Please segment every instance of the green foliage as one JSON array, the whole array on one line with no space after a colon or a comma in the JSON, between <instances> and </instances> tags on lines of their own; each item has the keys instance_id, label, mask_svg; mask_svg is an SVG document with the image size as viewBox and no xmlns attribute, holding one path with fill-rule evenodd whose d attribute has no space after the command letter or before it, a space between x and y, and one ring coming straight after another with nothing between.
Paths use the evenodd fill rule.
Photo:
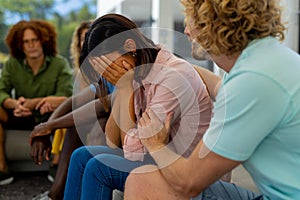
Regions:
<instances>
[{"instance_id":1,"label":"green foliage","mask_svg":"<svg viewBox=\"0 0 300 200\"><path fill-rule=\"evenodd\" d=\"M83 0L83 6L78 10L72 10L68 13L62 14L53 9L57 0L0 0L0 39L1 37L0 46L0 52L7 54L8 50L4 42L5 35L8 29L11 25L10 23L12 18L25 19L25 20L34 19L43 19L52 22L56 27L58 35L57 43L58 45L59 53L67 58L71 57L70 56L69 49L73 32L78 25L79 25L81 21L94 19L96 16L96 10L93 8L96 8L97 0ZM63 0L63 2L67 2L71 0Z\"/></svg>"},{"instance_id":2,"label":"green foliage","mask_svg":"<svg viewBox=\"0 0 300 200\"><path fill-rule=\"evenodd\" d=\"M8 27L4 22L4 13L1 9L0 11L0 38L5 38L5 37ZM8 50L4 42L5 41L0 41L0 54L1 52L8 53ZM0 62L3 61L2 59Z\"/></svg>"},{"instance_id":3,"label":"green foliage","mask_svg":"<svg viewBox=\"0 0 300 200\"><path fill-rule=\"evenodd\" d=\"M36 18L45 19L50 15L53 13L52 9L54 5L54 0L21 0L23 1L17 0L1 0L1 7L7 11L9 15L14 16L12 15L17 15L22 19L31 19Z\"/></svg>"}]
</instances>

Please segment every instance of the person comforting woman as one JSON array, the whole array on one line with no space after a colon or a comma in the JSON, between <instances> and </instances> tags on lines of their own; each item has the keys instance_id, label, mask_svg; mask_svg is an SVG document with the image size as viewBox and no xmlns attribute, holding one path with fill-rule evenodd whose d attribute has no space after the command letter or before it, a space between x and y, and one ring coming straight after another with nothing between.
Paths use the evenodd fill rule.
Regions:
<instances>
[{"instance_id":1,"label":"person comforting woman","mask_svg":"<svg viewBox=\"0 0 300 200\"><path fill-rule=\"evenodd\" d=\"M202 137L209 125L212 114L213 105L208 92L204 83L192 65L171 53L165 46L156 44L142 33L134 22L124 16L116 14L108 14L94 20L87 33L80 58L82 73L89 84L94 84L99 98L107 109L113 108L105 129L108 146L88 146L79 148L73 152L69 167L64 199L112 199L112 193L114 189L123 191L126 178L133 169L142 165L155 163L140 141L140 137L147 137L147 130L138 128L138 122L146 110L150 108L163 122L169 112L173 111L170 135L165 142L170 149L179 154L188 157ZM109 105L105 91L105 82L101 81L103 77L117 87L112 99L112 106Z\"/></svg>"}]
</instances>

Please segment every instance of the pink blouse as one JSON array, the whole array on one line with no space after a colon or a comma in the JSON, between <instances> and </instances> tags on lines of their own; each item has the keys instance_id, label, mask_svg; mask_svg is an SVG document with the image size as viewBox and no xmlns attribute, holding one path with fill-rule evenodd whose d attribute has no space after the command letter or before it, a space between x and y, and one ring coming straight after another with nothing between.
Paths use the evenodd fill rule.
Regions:
<instances>
[{"instance_id":1,"label":"pink blouse","mask_svg":"<svg viewBox=\"0 0 300 200\"><path fill-rule=\"evenodd\" d=\"M202 137L209 125L212 114L213 105L205 86L200 77L191 64L184 60L177 57L163 47L159 52L152 68L147 77L142 82L142 86L134 80L133 85L135 90L134 95L134 107L137 120L139 120L142 113L149 107L154 111L161 121L165 120L166 116L170 111L174 112L170 133L170 140L168 147L177 153L186 157L190 155ZM123 149L124 153L124 157L132 161L143 160L146 150L139 138L139 133L137 128L133 128L126 133Z\"/></svg>"}]
</instances>

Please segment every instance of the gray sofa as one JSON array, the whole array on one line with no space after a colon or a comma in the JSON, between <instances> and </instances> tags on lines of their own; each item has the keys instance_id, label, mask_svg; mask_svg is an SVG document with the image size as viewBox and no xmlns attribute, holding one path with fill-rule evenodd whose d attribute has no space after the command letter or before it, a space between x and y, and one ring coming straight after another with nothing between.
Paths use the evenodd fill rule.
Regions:
<instances>
[{"instance_id":1,"label":"gray sofa","mask_svg":"<svg viewBox=\"0 0 300 200\"><path fill-rule=\"evenodd\" d=\"M28 138L31 132L32 131L22 130L5 130L5 148L6 156L9 168L12 172L21 171L41 171L48 170L49 162L50 161L47 161L43 162L41 166L37 166L31 158L30 155L30 146L28 142Z\"/></svg>"},{"instance_id":2,"label":"gray sofa","mask_svg":"<svg viewBox=\"0 0 300 200\"><path fill-rule=\"evenodd\" d=\"M30 150L30 147L28 143L28 138L31 131L17 130L5 130L5 147L6 157L8 162L9 168L12 171L39 171L48 170L49 162L45 162L40 166L35 165L29 154ZM1 75L2 65L4 64L0 63L0 77Z\"/></svg>"}]
</instances>

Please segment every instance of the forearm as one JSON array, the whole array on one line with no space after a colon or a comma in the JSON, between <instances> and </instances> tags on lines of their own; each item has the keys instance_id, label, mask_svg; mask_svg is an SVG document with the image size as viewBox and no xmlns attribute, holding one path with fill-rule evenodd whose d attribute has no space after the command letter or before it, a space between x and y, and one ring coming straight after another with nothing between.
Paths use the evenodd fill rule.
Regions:
<instances>
[{"instance_id":1,"label":"forearm","mask_svg":"<svg viewBox=\"0 0 300 200\"><path fill-rule=\"evenodd\" d=\"M121 134L120 129L118 125L114 119L114 116L111 114L106 124L105 130L107 145L112 148L116 148L121 146L123 144L121 140Z\"/></svg>"},{"instance_id":2,"label":"forearm","mask_svg":"<svg viewBox=\"0 0 300 200\"><path fill-rule=\"evenodd\" d=\"M6 99L5 99L3 103L3 107L7 109L15 109L17 106L17 100L16 99L8 98Z\"/></svg>"},{"instance_id":3,"label":"forearm","mask_svg":"<svg viewBox=\"0 0 300 200\"><path fill-rule=\"evenodd\" d=\"M103 108L101 102L97 99L95 100L90 102L84 106L81 107L66 114L54 119L48 120L47 125L48 126L52 128L50 129L65 128L74 127L76 122L77 127L78 126L83 126L89 123L94 122L96 118L97 119L102 116L107 115L107 113L103 111Z\"/></svg>"},{"instance_id":4,"label":"forearm","mask_svg":"<svg viewBox=\"0 0 300 200\"><path fill-rule=\"evenodd\" d=\"M151 155L154 159L160 168L162 174L166 180L175 190L179 192L187 195L191 197L197 195L210 185L219 179L225 174L240 164L240 162L227 159L210 151L201 141L193 152L189 158L185 158L176 154L169 149L165 146L158 151L151 151Z\"/></svg>"},{"instance_id":5,"label":"forearm","mask_svg":"<svg viewBox=\"0 0 300 200\"><path fill-rule=\"evenodd\" d=\"M212 100L215 101L216 96L219 88L221 85L222 80L221 77L218 76L212 72L207 69L204 68L199 66L194 65L195 70L196 70L205 84L207 88L208 93L209 93Z\"/></svg>"},{"instance_id":6,"label":"forearm","mask_svg":"<svg viewBox=\"0 0 300 200\"><path fill-rule=\"evenodd\" d=\"M54 96L51 96L51 101L49 101L51 105L51 106L53 109L57 109L59 105L60 105L68 98L65 96L56 96L58 97Z\"/></svg>"},{"instance_id":7,"label":"forearm","mask_svg":"<svg viewBox=\"0 0 300 200\"><path fill-rule=\"evenodd\" d=\"M151 150L150 154L157 164L162 174L166 180L176 191L180 191L181 192L183 191L185 186L186 186L186 176L184 167L186 166L186 159L183 157L170 150L166 145L158 150Z\"/></svg>"},{"instance_id":8,"label":"forearm","mask_svg":"<svg viewBox=\"0 0 300 200\"><path fill-rule=\"evenodd\" d=\"M55 119L72 111L72 109L74 110L86 104L91 101L95 100L95 96L92 92L89 87L86 87L80 92L79 93L68 98L58 106L52 114L49 120L51 120Z\"/></svg>"},{"instance_id":9,"label":"forearm","mask_svg":"<svg viewBox=\"0 0 300 200\"><path fill-rule=\"evenodd\" d=\"M78 93L72 96L71 103L71 107L72 105L74 109L78 108L86 104L91 101L95 100L96 97L94 92L91 90L89 86L85 88Z\"/></svg>"},{"instance_id":10,"label":"forearm","mask_svg":"<svg viewBox=\"0 0 300 200\"><path fill-rule=\"evenodd\" d=\"M30 110L34 110L37 105L43 98L34 98L30 99L26 99L26 101L24 105L26 107L30 109Z\"/></svg>"},{"instance_id":11,"label":"forearm","mask_svg":"<svg viewBox=\"0 0 300 200\"><path fill-rule=\"evenodd\" d=\"M119 106L119 118L121 127L121 131L126 134L130 129L135 128L136 128L136 122L134 108L134 107L133 88L131 86L130 89L126 91L123 90L119 91L119 98L118 102Z\"/></svg>"},{"instance_id":12,"label":"forearm","mask_svg":"<svg viewBox=\"0 0 300 200\"><path fill-rule=\"evenodd\" d=\"M48 120L48 121L52 121L52 120L64 115L67 113L71 112L72 108L72 97L70 97L68 98L53 111L55 112L53 112Z\"/></svg>"},{"instance_id":13,"label":"forearm","mask_svg":"<svg viewBox=\"0 0 300 200\"><path fill-rule=\"evenodd\" d=\"M117 90L113 104L112 112L107 123L106 129L106 133L108 144L109 146L112 143L117 146L123 145L124 143L124 138L127 132L131 129L136 127L134 110L133 99L133 90L131 86L129 84L128 89L124 88Z\"/></svg>"}]
</instances>

